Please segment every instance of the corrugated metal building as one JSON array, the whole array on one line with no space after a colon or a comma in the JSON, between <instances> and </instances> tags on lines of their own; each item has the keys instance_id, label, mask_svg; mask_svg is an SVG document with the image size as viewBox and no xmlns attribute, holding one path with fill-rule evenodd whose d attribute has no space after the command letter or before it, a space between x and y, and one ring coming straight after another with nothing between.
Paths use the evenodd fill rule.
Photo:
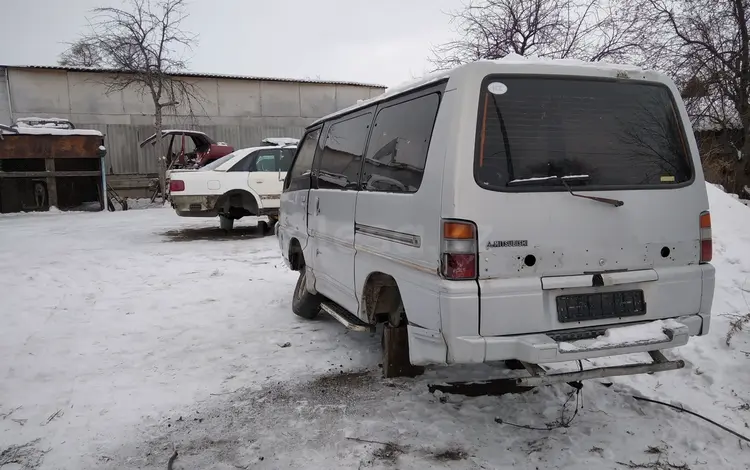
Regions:
<instances>
[{"instance_id":1,"label":"corrugated metal building","mask_svg":"<svg viewBox=\"0 0 750 470\"><path fill-rule=\"evenodd\" d=\"M105 143L108 149L107 168L112 185L129 195L146 195L144 188L158 170L157 151L152 145L140 150L138 143L153 133L153 105L148 98L144 100L134 89L107 94L105 82L110 70L45 66L0 66L0 123L11 124L22 117L55 117L68 119L78 127L96 129L105 134ZM303 80L210 74L188 73L181 76L195 83L202 96L201 102L193 107L194 117L184 105L164 116L164 127L201 130L214 138L239 148L258 145L264 137L301 137L304 127L318 118L384 92L384 86L359 83L315 80Z\"/></svg>"}]
</instances>

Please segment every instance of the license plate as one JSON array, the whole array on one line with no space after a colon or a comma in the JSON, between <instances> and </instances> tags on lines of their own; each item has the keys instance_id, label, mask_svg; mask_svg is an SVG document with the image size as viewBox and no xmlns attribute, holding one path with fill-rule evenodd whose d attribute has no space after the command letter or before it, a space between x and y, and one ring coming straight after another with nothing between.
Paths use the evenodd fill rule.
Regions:
<instances>
[{"instance_id":1,"label":"license plate","mask_svg":"<svg viewBox=\"0 0 750 470\"><path fill-rule=\"evenodd\" d=\"M642 290L632 290L615 292L558 296L556 299L559 322L570 322L645 315L646 311L646 305Z\"/></svg>"}]
</instances>

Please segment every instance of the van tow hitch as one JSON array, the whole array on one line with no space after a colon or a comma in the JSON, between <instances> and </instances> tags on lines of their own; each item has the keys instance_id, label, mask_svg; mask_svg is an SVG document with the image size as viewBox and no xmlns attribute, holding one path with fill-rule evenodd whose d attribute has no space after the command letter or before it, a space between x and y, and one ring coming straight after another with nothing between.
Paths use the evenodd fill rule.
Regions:
<instances>
[{"instance_id":1,"label":"van tow hitch","mask_svg":"<svg viewBox=\"0 0 750 470\"><path fill-rule=\"evenodd\" d=\"M560 383L567 383L575 388L579 387L581 381L590 379L658 372L681 369L685 364L683 360L670 361L659 351L648 351L653 362L604 367L571 372L555 373L549 373L539 365L522 362L530 376L524 377L491 379L486 381L454 382L439 384L428 384L428 390L432 393L437 390L442 392L470 396L499 395L511 393L522 393L538 386Z\"/></svg>"}]
</instances>

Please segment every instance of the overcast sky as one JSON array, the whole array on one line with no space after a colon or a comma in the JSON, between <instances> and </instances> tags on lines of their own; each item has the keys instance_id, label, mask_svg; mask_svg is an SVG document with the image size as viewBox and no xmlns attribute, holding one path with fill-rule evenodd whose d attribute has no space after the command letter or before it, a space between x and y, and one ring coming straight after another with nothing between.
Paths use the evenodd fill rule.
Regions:
<instances>
[{"instance_id":1,"label":"overcast sky","mask_svg":"<svg viewBox=\"0 0 750 470\"><path fill-rule=\"evenodd\" d=\"M453 37L449 18L444 12L461 7L462 0L189 0L189 18L184 22L184 27L199 34L199 43L192 53L189 66L191 71L200 72L295 78L314 78L355 81L391 85L423 75L430 67L428 60L431 46L445 42ZM4 7L0 16L0 65L55 65L60 53L83 32L91 9L100 6L122 6L121 0L36 0L24 2L12 2L12 8ZM1 5L12 0L0 0Z\"/></svg>"}]
</instances>

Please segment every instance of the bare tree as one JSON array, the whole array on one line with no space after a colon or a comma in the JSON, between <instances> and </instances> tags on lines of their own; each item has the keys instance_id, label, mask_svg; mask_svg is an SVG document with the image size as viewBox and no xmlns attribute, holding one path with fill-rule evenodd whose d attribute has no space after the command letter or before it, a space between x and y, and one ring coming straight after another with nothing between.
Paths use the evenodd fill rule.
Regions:
<instances>
[{"instance_id":1,"label":"bare tree","mask_svg":"<svg viewBox=\"0 0 750 470\"><path fill-rule=\"evenodd\" d=\"M62 53L58 62L60 66L73 67L101 67L103 63L103 59L96 45L82 40L80 40L70 45L69 49Z\"/></svg>"},{"instance_id":2,"label":"bare tree","mask_svg":"<svg viewBox=\"0 0 750 470\"><path fill-rule=\"evenodd\" d=\"M655 21L655 32L651 34L651 65L667 70L682 87L685 100L696 123L702 127L724 128L739 127L744 131L739 148L743 155L750 155L750 16L750 2L746 0L645 0L640 10Z\"/></svg>"},{"instance_id":3,"label":"bare tree","mask_svg":"<svg viewBox=\"0 0 750 470\"><path fill-rule=\"evenodd\" d=\"M200 90L191 82L175 75L186 69L187 64L181 56L192 48L198 37L181 30L181 23L187 16L185 10L186 0L127 0L127 9L108 7L95 9L88 33L75 43L60 58L72 64L80 64L92 57L92 64L113 70L103 81L107 93L131 89L153 102L157 152L162 153L162 125L164 112L170 108L175 109L179 105L193 115L193 104L201 102ZM159 180L164 198L167 166L166 158L160 155Z\"/></svg>"},{"instance_id":4,"label":"bare tree","mask_svg":"<svg viewBox=\"0 0 750 470\"><path fill-rule=\"evenodd\" d=\"M640 19L632 15L626 15L611 2L604 0L471 0L463 9L449 13L460 39L439 46L433 50L433 64L438 68L446 68L481 59L498 59L512 53L524 56L531 55L550 58L576 58L586 60L623 60L641 47L643 30Z\"/></svg>"}]
</instances>

